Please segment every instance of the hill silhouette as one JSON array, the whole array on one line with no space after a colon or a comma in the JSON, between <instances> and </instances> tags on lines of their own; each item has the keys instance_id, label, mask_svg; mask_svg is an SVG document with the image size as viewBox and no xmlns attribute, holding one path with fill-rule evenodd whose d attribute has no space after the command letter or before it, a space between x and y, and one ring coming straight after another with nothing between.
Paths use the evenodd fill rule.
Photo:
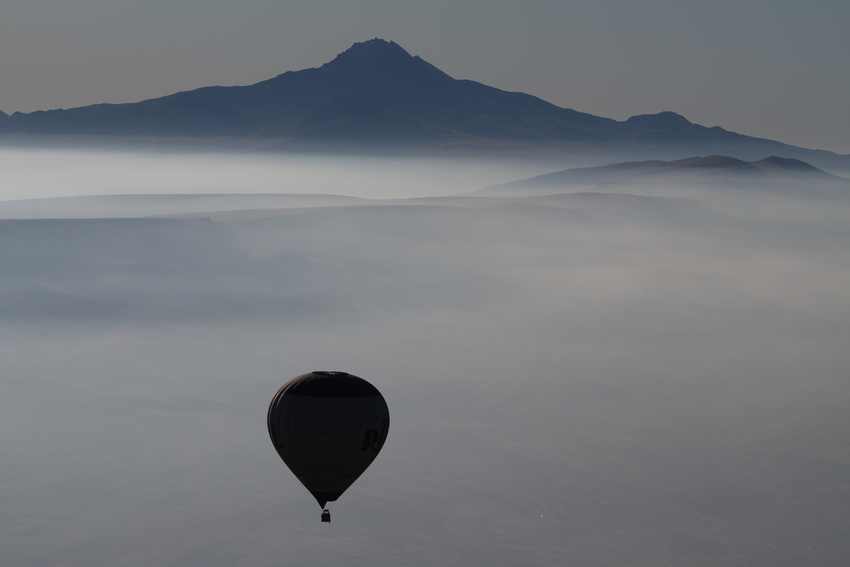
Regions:
<instances>
[{"instance_id":1,"label":"hill silhouette","mask_svg":"<svg viewBox=\"0 0 850 567\"><path fill-rule=\"evenodd\" d=\"M76 108L17 113L0 120L0 132L8 135L37 134L141 137L262 139L298 145L357 144L493 148L511 146L563 148L575 152L619 152L648 157L679 157L701 153L723 153L751 160L773 154L808 160L823 167L850 167L850 157L819 150L809 150L693 123L672 111L640 115L619 121L560 107L526 93L505 91L470 80L455 79L418 56L413 56L396 43L378 38L355 44L321 67L288 72L252 85L206 87L134 103L98 104Z\"/></svg>"},{"instance_id":2,"label":"hill silhouette","mask_svg":"<svg viewBox=\"0 0 850 567\"><path fill-rule=\"evenodd\" d=\"M831 190L850 196L850 181L830 174L803 161L775 156L753 161L746 161L729 156L711 155L670 161L654 160L625 162L595 167L573 168L487 188L482 192L494 194L548 194L567 191L647 185L658 186L670 185L744 187L752 188L761 187L775 188L788 185Z\"/></svg>"}]
</instances>

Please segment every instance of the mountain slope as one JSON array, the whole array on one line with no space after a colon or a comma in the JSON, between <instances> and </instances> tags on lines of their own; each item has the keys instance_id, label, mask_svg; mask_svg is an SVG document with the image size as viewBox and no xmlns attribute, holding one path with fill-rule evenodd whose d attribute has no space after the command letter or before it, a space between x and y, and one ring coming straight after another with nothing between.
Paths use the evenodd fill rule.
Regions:
<instances>
[{"instance_id":1,"label":"mountain slope","mask_svg":"<svg viewBox=\"0 0 850 567\"><path fill-rule=\"evenodd\" d=\"M643 186L661 187L666 185L744 187L749 188L795 186L842 192L850 196L850 181L830 174L807 163L799 160L774 156L755 161L746 161L727 156L714 155L670 161L653 160L616 163L604 166L569 169L487 188L481 193L522 195L549 194L566 191L578 191Z\"/></svg>"},{"instance_id":2,"label":"mountain slope","mask_svg":"<svg viewBox=\"0 0 850 567\"><path fill-rule=\"evenodd\" d=\"M430 145L488 148L510 146L567 150L574 154L628 155L669 159L688 155L722 153L748 159L761 158L771 154L804 159L823 167L850 168L850 157L824 151L810 150L693 123L673 112L633 116L623 122L559 107L526 93L508 92L472 81L455 79L391 41L376 39L358 43L320 67L288 72L252 85L207 87L135 103L109 104L15 114L0 121L0 132L9 136L35 135L216 138L275 140L296 145L344 144L393 146Z\"/></svg>"},{"instance_id":3,"label":"mountain slope","mask_svg":"<svg viewBox=\"0 0 850 567\"><path fill-rule=\"evenodd\" d=\"M108 104L13 115L7 126L17 132L41 133L200 136L227 135L339 140L427 140L472 137L488 138L515 137L531 139L576 137L586 139L616 122L557 107L530 95L506 92L470 81L458 81L394 43L377 39L356 44L322 67L286 73L254 85L230 87L208 87L136 103Z\"/></svg>"}]
</instances>

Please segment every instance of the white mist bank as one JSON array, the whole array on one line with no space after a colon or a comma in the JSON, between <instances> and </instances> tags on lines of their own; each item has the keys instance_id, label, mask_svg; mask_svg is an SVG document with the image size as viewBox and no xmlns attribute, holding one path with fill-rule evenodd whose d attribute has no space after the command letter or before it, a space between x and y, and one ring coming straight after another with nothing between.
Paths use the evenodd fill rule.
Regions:
<instances>
[{"instance_id":1,"label":"white mist bank","mask_svg":"<svg viewBox=\"0 0 850 567\"><path fill-rule=\"evenodd\" d=\"M133 194L262 193L335 194L373 198L447 195L464 192L480 187L546 171L540 164L517 161L405 158L386 158L279 154L204 153L137 153L121 151L15 150L0 148L0 200L91 195Z\"/></svg>"},{"instance_id":2,"label":"white mist bank","mask_svg":"<svg viewBox=\"0 0 850 567\"><path fill-rule=\"evenodd\" d=\"M779 216L700 200L608 194L510 200L440 199L275 210L280 199L257 213L257 196L224 196L219 214L180 214L185 198L158 196L154 204L173 213L170 218L0 220L0 380L0 446L3 456L0 556L4 565L316 565L681 565L713 567L722 564L843 567L849 554L850 390L850 225L830 206L819 209L833 219L785 210ZM267 438L264 415L270 397L287 378L312 369L342 369L367 377L386 397L393 422L387 444L373 465L334 506L333 526L321 526L315 502L279 460ZM74 217L112 205L110 198L75 201ZM128 171L142 171L147 158L132 158ZM152 194L174 187L155 185L133 191ZM119 200L122 217L140 200ZM396 180L398 170L369 174ZM255 191L266 177L244 180ZM275 164L239 171L278 171ZM172 166L189 176L189 164Z\"/></svg>"}]
</instances>

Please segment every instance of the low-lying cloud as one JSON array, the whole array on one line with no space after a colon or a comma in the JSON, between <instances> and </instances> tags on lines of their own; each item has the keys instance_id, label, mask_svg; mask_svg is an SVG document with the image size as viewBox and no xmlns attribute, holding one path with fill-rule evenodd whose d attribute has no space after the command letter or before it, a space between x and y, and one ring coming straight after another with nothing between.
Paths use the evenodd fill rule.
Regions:
<instances>
[{"instance_id":1,"label":"low-lying cloud","mask_svg":"<svg viewBox=\"0 0 850 567\"><path fill-rule=\"evenodd\" d=\"M850 233L839 209L824 210L826 220L787 209L778 217L690 193L687 198L567 197L536 199L444 199L373 201L304 207L232 197L217 211L163 198L141 218L106 218L108 209L132 217L133 200L101 205L99 218L81 219L79 201L65 219L61 203L49 202L54 218L0 220L0 346L5 391L0 401L0 445L4 451L0 551L6 565L122 565L471 564L843 564L848 548L848 429L850 352ZM384 392L394 423L386 446L369 471L335 505L333 526L322 526L313 500L279 461L265 435L264 411L274 390L290 376L313 369L343 369L365 376ZM203 194L225 189L235 178L210 188L210 169L159 186L160 174L139 181L138 192L157 193L195 184ZM407 188L394 196L444 193L389 169L379 173ZM375 188L339 184L321 192L369 197ZM55 194L59 185L21 185L7 195ZM258 192L268 180L243 171L248 192ZM480 171L463 191L474 189L496 173ZM272 193L298 185L295 178L265 188ZM166 156L162 171L188 166ZM123 165L97 176L119 176Z\"/></svg>"}]
</instances>

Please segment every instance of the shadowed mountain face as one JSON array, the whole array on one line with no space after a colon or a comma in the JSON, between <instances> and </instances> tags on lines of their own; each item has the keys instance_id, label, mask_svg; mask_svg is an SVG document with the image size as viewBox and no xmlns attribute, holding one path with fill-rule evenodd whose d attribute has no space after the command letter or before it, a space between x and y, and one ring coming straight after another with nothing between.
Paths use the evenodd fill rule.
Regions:
<instances>
[{"instance_id":1,"label":"shadowed mountain face","mask_svg":"<svg viewBox=\"0 0 850 567\"><path fill-rule=\"evenodd\" d=\"M268 140L294 145L339 144L351 143L459 146L483 149L508 146L561 148L575 152L628 152L645 157L679 157L701 153L724 153L754 160L772 154L807 159L825 167L850 167L850 158L828 152L814 151L698 125L673 112L641 115L618 121L563 108L527 94L507 92L472 81L455 79L391 41L375 39L355 44L322 67L289 72L253 85L203 88L136 103L108 104L16 114L4 120L0 116L0 134L35 134L146 136L202 138L227 137Z\"/></svg>"},{"instance_id":2,"label":"shadowed mountain face","mask_svg":"<svg viewBox=\"0 0 850 567\"><path fill-rule=\"evenodd\" d=\"M487 188L483 192L496 193L553 193L559 191L606 187L677 184L691 186L746 187L780 187L791 186L801 190L825 189L850 196L850 183L846 179L829 174L803 161L775 156L755 161L746 161L727 156L714 155L670 161L651 160L617 163L605 166L569 169Z\"/></svg>"},{"instance_id":3,"label":"shadowed mountain face","mask_svg":"<svg viewBox=\"0 0 850 567\"><path fill-rule=\"evenodd\" d=\"M469 81L456 80L392 42L376 39L356 44L322 67L287 73L250 86L209 87L137 103L96 105L79 108L13 115L8 126L17 132L197 136L229 135L271 137L302 140L355 141L376 141L393 140L420 141L473 138L566 139L591 139L616 122L556 107L530 95L510 93Z\"/></svg>"}]
</instances>

